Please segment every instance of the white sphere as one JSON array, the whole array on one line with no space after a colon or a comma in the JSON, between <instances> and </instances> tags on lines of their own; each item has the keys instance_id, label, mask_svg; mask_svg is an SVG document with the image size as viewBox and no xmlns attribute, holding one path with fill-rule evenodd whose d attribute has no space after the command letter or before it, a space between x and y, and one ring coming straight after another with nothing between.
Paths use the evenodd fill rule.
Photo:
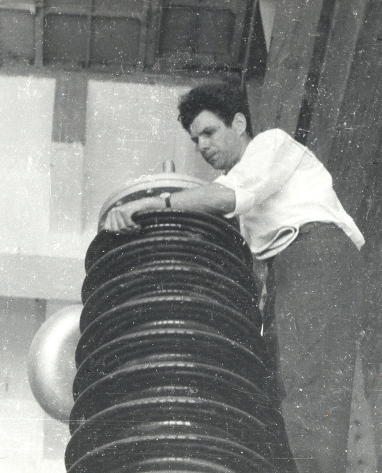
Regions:
<instances>
[{"instance_id":1,"label":"white sphere","mask_svg":"<svg viewBox=\"0 0 382 473\"><path fill-rule=\"evenodd\" d=\"M36 399L42 408L52 417L66 423L69 419L70 412L74 403L72 392L73 379L76 373L75 352L80 336L79 321L83 305L73 305L60 310L43 323L33 339L29 352L28 363L28 374L30 387Z\"/></svg>"}]
</instances>

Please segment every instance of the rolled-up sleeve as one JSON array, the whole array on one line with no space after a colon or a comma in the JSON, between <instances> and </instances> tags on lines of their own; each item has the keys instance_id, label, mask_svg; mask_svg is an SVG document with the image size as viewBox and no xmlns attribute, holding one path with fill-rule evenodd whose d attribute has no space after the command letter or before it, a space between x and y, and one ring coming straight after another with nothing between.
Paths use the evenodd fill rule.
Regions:
<instances>
[{"instance_id":1,"label":"rolled-up sleeve","mask_svg":"<svg viewBox=\"0 0 382 473\"><path fill-rule=\"evenodd\" d=\"M214 182L229 188L235 192L236 201L235 210L225 216L229 217L245 214L255 206L266 200L283 186L286 181L290 178L301 161L305 153L309 152L307 148L297 142L281 129L272 129L257 135L250 143L241 159L228 173L217 178Z\"/></svg>"}]
</instances>

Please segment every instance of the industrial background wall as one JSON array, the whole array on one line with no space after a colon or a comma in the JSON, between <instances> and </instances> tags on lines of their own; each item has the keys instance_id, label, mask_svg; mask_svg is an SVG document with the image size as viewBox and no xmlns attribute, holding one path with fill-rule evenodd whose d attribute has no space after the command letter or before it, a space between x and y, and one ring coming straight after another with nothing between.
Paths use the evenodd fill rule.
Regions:
<instances>
[{"instance_id":1,"label":"industrial background wall","mask_svg":"<svg viewBox=\"0 0 382 473\"><path fill-rule=\"evenodd\" d=\"M349 448L349 472L382 472L382 422L381 319L382 285L381 236L382 169L381 165L382 109L382 6L380 0L283 0L200 2L195 0L128 2L121 14L122 2L18 1L0 1L0 147L1 159L0 216L0 318L3 354L0 358L0 407L2 414L0 433L0 470L15 473L64 473L63 454L68 438L67 427L44 414L31 395L27 382L26 360L30 342L42 323L59 309L79 301L85 251L95 234L98 210L107 196L128 180L160 171L163 159L174 159L178 171L208 180L214 176L194 150L193 145L176 120L177 96L194 85L222 79L241 82L246 86L256 132L276 126L284 129L314 150L332 173L337 193L366 236L367 244L364 253L367 271L366 295L369 321L358 360ZM116 41L106 30L116 17L115 27L122 43L97 43L97 35ZM214 21L228 32L220 43L208 29ZM185 36L176 33L186 17L196 34ZM210 20L198 25L197 18L208 10ZM101 8L113 2L114 16ZM131 46L130 54L114 55ZM60 37L69 41L68 47L63 49ZM83 30L90 31L88 38L76 33ZM70 34L78 39L69 42Z\"/></svg>"}]
</instances>

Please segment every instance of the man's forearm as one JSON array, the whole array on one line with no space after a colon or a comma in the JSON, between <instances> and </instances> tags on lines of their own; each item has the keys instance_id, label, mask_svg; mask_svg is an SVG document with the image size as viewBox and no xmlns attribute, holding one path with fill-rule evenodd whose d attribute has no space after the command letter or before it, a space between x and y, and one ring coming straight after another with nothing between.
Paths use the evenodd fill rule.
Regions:
<instances>
[{"instance_id":1,"label":"man's forearm","mask_svg":"<svg viewBox=\"0 0 382 473\"><path fill-rule=\"evenodd\" d=\"M170 199L172 208L182 210L191 210L200 211L212 214L226 214L234 211L236 202L234 191L217 183L207 184L207 185L178 192L172 194Z\"/></svg>"},{"instance_id":2,"label":"man's forearm","mask_svg":"<svg viewBox=\"0 0 382 473\"><path fill-rule=\"evenodd\" d=\"M171 208L181 210L199 211L217 215L223 215L234 211L236 202L235 192L227 187L221 185L217 183L207 184L207 185L173 193L170 198ZM139 226L134 220L134 215L140 212L155 210L160 210L166 207L165 201L160 197L148 197L135 201L129 202L111 209L102 227L103 229L111 231L139 231Z\"/></svg>"}]
</instances>

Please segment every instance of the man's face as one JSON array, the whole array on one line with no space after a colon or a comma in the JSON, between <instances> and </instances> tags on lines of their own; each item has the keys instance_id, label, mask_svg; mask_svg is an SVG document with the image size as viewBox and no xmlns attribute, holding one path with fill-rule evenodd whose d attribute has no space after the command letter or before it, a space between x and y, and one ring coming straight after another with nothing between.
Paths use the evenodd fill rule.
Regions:
<instances>
[{"instance_id":1,"label":"man's face","mask_svg":"<svg viewBox=\"0 0 382 473\"><path fill-rule=\"evenodd\" d=\"M209 111L205 110L196 116L190 127L190 135L196 146L207 163L217 170L223 170L228 171L240 160L242 144L241 145L240 135L235 126L227 127L223 121L216 115Z\"/></svg>"}]
</instances>

